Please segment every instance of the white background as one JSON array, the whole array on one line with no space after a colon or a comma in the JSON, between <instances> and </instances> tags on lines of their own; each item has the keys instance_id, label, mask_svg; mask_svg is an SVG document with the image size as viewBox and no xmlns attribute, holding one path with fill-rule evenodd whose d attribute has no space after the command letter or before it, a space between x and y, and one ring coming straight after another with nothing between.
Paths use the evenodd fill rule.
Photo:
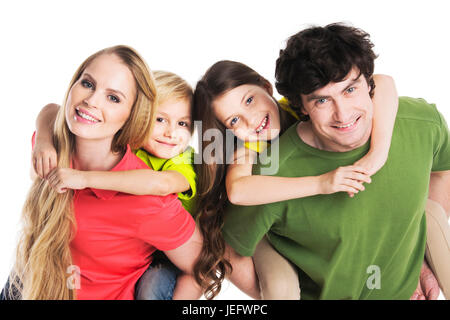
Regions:
<instances>
[{"instance_id":1,"label":"white background","mask_svg":"<svg viewBox=\"0 0 450 320\"><path fill-rule=\"evenodd\" d=\"M2 121L0 126L2 182L0 186L0 288L6 279L12 263L20 212L29 186L30 138L34 128L34 120L41 107L50 102L61 103L71 77L78 66L87 56L102 48L118 44L127 44L138 50L153 70L162 69L177 73L194 85L208 67L219 59L237 60L247 64L259 72L273 83L275 60L288 37L311 24L322 25L339 21L348 22L369 32L379 57L376 61L376 73L385 73L394 77L400 95L423 97L436 104L449 123L448 85L450 68L448 43L449 19L445 1L384 1L320 1L316 0L302 1L233 1L113 1L2 1L0 5L0 82ZM218 299L245 299L245 295L226 282Z\"/></svg>"}]
</instances>

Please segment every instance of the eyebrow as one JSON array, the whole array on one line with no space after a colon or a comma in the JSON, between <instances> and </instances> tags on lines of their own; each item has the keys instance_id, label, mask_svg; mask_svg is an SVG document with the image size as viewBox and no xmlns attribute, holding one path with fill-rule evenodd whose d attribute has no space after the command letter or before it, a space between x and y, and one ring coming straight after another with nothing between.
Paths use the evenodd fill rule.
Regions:
<instances>
[{"instance_id":1,"label":"eyebrow","mask_svg":"<svg viewBox=\"0 0 450 320\"><path fill-rule=\"evenodd\" d=\"M307 102L309 102L313 100L328 98L330 98L330 96L322 95L318 95L312 94L308 96L307 97ZM341 92L342 93L344 92L357 83L359 83L361 80L361 76L360 74L357 78L352 80Z\"/></svg>"},{"instance_id":2,"label":"eyebrow","mask_svg":"<svg viewBox=\"0 0 450 320\"><path fill-rule=\"evenodd\" d=\"M178 120L182 120L186 119L191 120L191 116L187 115L177 119ZM157 111L157 113L169 118L169 115L166 113L161 111Z\"/></svg>"},{"instance_id":3,"label":"eyebrow","mask_svg":"<svg viewBox=\"0 0 450 320\"><path fill-rule=\"evenodd\" d=\"M119 94L123 96L123 98L127 99L127 96L126 98L125 94L118 90L110 88L108 88L105 90L111 91L115 93ZM84 75L86 75L96 82L94 77L89 74L90 73L84 72Z\"/></svg>"}]
</instances>

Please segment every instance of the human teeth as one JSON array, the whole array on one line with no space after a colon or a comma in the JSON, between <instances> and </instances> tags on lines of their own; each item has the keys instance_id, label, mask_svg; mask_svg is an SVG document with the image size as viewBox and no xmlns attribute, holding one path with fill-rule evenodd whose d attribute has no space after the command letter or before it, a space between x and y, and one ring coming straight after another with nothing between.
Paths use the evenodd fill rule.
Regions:
<instances>
[{"instance_id":1,"label":"human teeth","mask_svg":"<svg viewBox=\"0 0 450 320\"><path fill-rule=\"evenodd\" d=\"M257 133L259 133L265 126L267 122L268 118L267 116L266 116L261 124L256 130Z\"/></svg>"},{"instance_id":2,"label":"human teeth","mask_svg":"<svg viewBox=\"0 0 450 320\"><path fill-rule=\"evenodd\" d=\"M77 110L77 114L81 117L87 120L95 122L98 122L98 120L82 112L78 109L75 110Z\"/></svg>"},{"instance_id":3,"label":"human teeth","mask_svg":"<svg viewBox=\"0 0 450 320\"><path fill-rule=\"evenodd\" d=\"M355 123L357 119L356 118L353 122L347 125L343 126L335 126L338 128L347 128L351 126Z\"/></svg>"}]
</instances>

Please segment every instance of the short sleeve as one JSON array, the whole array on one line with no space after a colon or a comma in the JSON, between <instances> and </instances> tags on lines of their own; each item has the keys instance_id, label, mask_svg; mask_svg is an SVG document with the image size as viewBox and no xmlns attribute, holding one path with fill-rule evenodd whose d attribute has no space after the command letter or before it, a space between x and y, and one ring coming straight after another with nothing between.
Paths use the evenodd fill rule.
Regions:
<instances>
[{"instance_id":1,"label":"short sleeve","mask_svg":"<svg viewBox=\"0 0 450 320\"><path fill-rule=\"evenodd\" d=\"M450 138L449 129L447 124L443 116L438 111L438 114L440 119L440 123L437 140L436 138L437 143L435 144L433 160L432 171L441 171L450 170Z\"/></svg>"},{"instance_id":2,"label":"short sleeve","mask_svg":"<svg viewBox=\"0 0 450 320\"><path fill-rule=\"evenodd\" d=\"M171 170L176 171L182 174L187 180L190 186L190 190L178 194L179 199L184 200L189 200L193 199L196 195L196 174L193 165L193 157L194 153L192 148L189 148L188 150L176 157L170 159L164 166L162 170Z\"/></svg>"},{"instance_id":3,"label":"short sleeve","mask_svg":"<svg viewBox=\"0 0 450 320\"><path fill-rule=\"evenodd\" d=\"M137 233L137 237L146 242L152 245L158 249L164 251L172 250L177 248L189 240L195 229L195 222L192 217L182 206L179 200L173 195L162 197L162 206L156 210L152 210L149 214L144 214L140 221Z\"/></svg>"},{"instance_id":4,"label":"short sleeve","mask_svg":"<svg viewBox=\"0 0 450 320\"><path fill-rule=\"evenodd\" d=\"M226 242L237 251L240 255L247 256L252 256L255 250L256 246L278 218L267 210L266 209L272 205L246 206L240 206L229 204L226 209L224 226L222 232Z\"/></svg>"}]
</instances>

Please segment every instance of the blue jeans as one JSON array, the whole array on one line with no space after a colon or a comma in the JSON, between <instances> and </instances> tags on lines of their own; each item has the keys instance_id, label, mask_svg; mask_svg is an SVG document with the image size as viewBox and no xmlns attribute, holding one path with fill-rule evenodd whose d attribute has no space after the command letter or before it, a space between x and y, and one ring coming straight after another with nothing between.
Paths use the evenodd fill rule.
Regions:
<instances>
[{"instance_id":1,"label":"blue jeans","mask_svg":"<svg viewBox=\"0 0 450 320\"><path fill-rule=\"evenodd\" d=\"M181 271L166 258L150 265L149 267L141 277L136 285L135 292L135 300L172 300L174 290L176 283L177 277L180 272Z\"/></svg>"}]
</instances>

